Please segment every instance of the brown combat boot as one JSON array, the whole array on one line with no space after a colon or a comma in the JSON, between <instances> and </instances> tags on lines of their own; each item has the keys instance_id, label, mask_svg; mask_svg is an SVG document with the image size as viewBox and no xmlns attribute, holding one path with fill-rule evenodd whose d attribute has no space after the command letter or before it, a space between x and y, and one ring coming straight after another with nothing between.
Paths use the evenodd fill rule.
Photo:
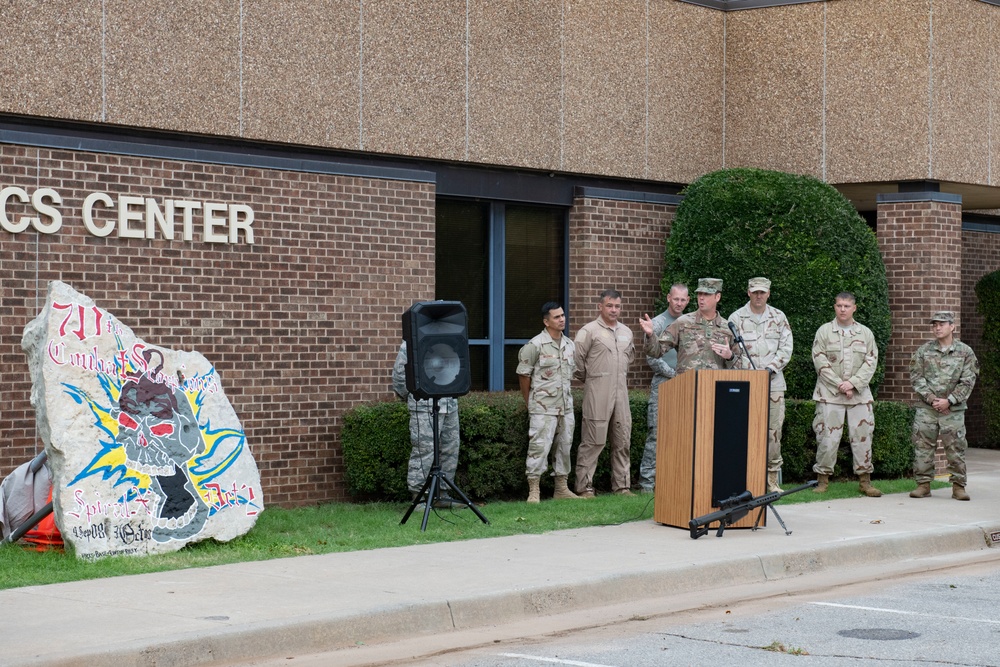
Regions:
<instances>
[{"instance_id":1,"label":"brown combat boot","mask_svg":"<svg viewBox=\"0 0 1000 667\"><path fill-rule=\"evenodd\" d=\"M829 479L829 475L825 474L818 474L817 478L818 482L817 486L813 487L813 493L825 493L828 488Z\"/></svg>"},{"instance_id":2,"label":"brown combat boot","mask_svg":"<svg viewBox=\"0 0 1000 667\"><path fill-rule=\"evenodd\" d=\"M930 483L928 482L918 484L917 488L909 493L909 497L914 498L923 498L931 496Z\"/></svg>"},{"instance_id":3,"label":"brown combat boot","mask_svg":"<svg viewBox=\"0 0 1000 667\"><path fill-rule=\"evenodd\" d=\"M971 499L967 492L965 491L965 487L962 485L957 483L953 483L952 498L957 500L964 501L968 501Z\"/></svg>"},{"instance_id":4,"label":"brown combat boot","mask_svg":"<svg viewBox=\"0 0 1000 667\"><path fill-rule=\"evenodd\" d=\"M533 504L540 503L540 492L539 485L540 481L539 477L528 477L529 490L527 502Z\"/></svg>"},{"instance_id":5,"label":"brown combat boot","mask_svg":"<svg viewBox=\"0 0 1000 667\"><path fill-rule=\"evenodd\" d=\"M779 493L783 491L780 487L778 483L778 471L772 472L767 472L767 492L772 493Z\"/></svg>"},{"instance_id":6,"label":"brown combat boot","mask_svg":"<svg viewBox=\"0 0 1000 667\"><path fill-rule=\"evenodd\" d=\"M864 473L859 475L860 482L859 483L859 491L868 497L881 497L883 493L871 485L870 474Z\"/></svg>"},{"instance_id":7,"label":"brown combat boot","mask_svg":"<svg viewBox=\"0 0 1000 667\"><path fill-rule=\"evenodd\" d=\"M560 476L556 475L555 478L555 487L553 497L555 499L580 499L580 496L572 492L568 487L567 480L567 476L564 475Z\"/></svg>"}]
</instances>

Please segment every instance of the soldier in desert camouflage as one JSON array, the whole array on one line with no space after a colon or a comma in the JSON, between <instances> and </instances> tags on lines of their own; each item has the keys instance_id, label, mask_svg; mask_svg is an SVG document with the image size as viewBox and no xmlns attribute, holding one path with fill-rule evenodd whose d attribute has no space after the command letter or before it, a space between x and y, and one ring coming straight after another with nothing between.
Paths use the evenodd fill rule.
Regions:
<instances>
[{"instance_id":1,"label":"soldier in desert camouflage","mask_svg":"<svg viewBox=\"0 0 1000 667\"><path fill-rule=\"evenodd\" d=\"M728 316L728 321L733 324L744 341L748 355L742 357L737 367L743 369L755 368L769 371L769 409L767 459L767 492L782 492L777 480L783 464L781 453L781 436L785 413L784 395L786 386L783 370L790 361L793 350L793 335L787 318L783 312L768 304L771 283L769 279L756 276L748 281L748 303Z\"/></svg>"},{"instance_id":2,"label":"soldier in desert camouflage","mask_svg":"<svg viewBox=\"0 0 1000 667\"><path fill-rule=\"evenodd\" d=\"M555 444L554 467L554 499L575 499L579 497L568 488L567 479L571 469L571 449L575 423L571 383L575 367L575 344L563 333L566 323L566 315L560 304L549 301L542 306L544 330L519 350L517 371L519 383L529 413L529 441L526 459L526 474L529 485L528 503L540 503L540 478L548 469L550 451Z\"/></svg>"},{"instance_id":3,"label":"soldier in desert camouflage","mask_svg":"<svg viewBox=\"0 0 1000 667\"><path fill-rule=\"evenodd\" d=\"M946 455L954 499L968 501L970 497L965 489L967 481L965 458L967 446L964 418L968 399L975 385L979 370L978 361L972 349L954 337L954 313L950 311L937 311L930 319L935 339L920 346L912 357L909 370L912 387L922 401L917 404L912 433L914 449L914 474L917 488L909 494L913 499L931 496L930 485L934 475L934 458L939 437Z\"/></svg>"},{"instance_id":4,"label":"soldier in desert camouflage","mask_svg":"<svg viewBox=\"0 0 1000 667\"><path fill-rule=\"evenodd\" d=\"M857 299L850 292L842 292L835 297L835 319L821 326L816 333L812 348L812 356L818 377L813 396L817 406L813 426L817 439L816 463L813 468L818 477L818 485L812 490L820 494L827 490L830 476L833 472L846 418L852 451L854 472L859 476L859 490L868 497L880 497L882 493L871 484L872 465L872 438L874 429L873 398L869 385L877 367L878 351L872 331L854 320Z\"/></svg>"}]
</instances>

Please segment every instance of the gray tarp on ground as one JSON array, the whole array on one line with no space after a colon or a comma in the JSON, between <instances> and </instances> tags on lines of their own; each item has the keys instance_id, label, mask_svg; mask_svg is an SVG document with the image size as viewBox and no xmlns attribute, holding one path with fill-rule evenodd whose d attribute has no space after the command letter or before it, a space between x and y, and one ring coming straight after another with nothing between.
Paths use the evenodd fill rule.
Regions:
<instances>
[{"instance_id":1,"label":"gray tarp on ground","mask_svg":"<svg viewBox=\"0 0 1000 667\"><path fill-rule=\"evenodd\" d=\"M40 456L18 467L0 483L0 528L3 538L7 537L36 512L47 504L52 486L49 470L44 464L44 456Z\"/></svg>"}]
</instances>

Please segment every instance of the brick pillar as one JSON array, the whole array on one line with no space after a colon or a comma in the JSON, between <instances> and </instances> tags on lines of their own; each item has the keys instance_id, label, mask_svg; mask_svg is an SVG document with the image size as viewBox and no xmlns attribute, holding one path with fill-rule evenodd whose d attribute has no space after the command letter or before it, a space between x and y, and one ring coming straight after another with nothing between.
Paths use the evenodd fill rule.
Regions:
<instances>
[{"instance_id":1,"label":"brick pillar","mask_svg":"<svg viewBox=\"0 0 1000 667\"><path fill-rule=\"evenodd\" d=\"M914 403L917 399L910 386L908 370L909 360L918 346L931 338L929 318L935 310L951 310L961 319L962 301L962 224L960 195L934 192L880 194L877 199L877 237L886 268L893 329L886 355L885 378L878 395L879 399ZM937 459L939 473L943 467L943 452L939 449Z\"/></svg>"},{"instance_id":2,"label":"brick pillar","mask_svg":"<svg viewBox=\"0 0 1000 667\"><path fill-rule=\"evenodd\" d=\"M569 217L569 303L570 330L573 335L583 325L597 317L597 295L607 287L621 291L623 304L621 321L631 329L636 337L637 345L641 345L642 336L638 320L643 312L651 315L660 291L665 243L681 196L590 188L578 188ZM638 355L629 375L629 386L635 388L648 387L651 375L642 355Z\"/></svg>"}]
</instances>

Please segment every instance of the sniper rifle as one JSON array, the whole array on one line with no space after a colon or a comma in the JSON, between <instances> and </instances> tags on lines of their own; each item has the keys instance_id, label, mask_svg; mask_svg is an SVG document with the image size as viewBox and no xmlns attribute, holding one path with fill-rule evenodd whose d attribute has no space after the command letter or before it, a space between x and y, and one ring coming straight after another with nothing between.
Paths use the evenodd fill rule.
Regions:
<instances>
[{"instance_id":1,"label":"sniper rifle","mask_svg":"<svg viewBox=\"0 0 1000 667\"><path fill-rule=\"evenodd\" d=\"M718 522L717 537L722 537L725 529L743 518L752 510L756 508L761 508L751 529L756 531L766 508L770 508L775 517L788 536L792 533L785 525L772 503L783 497L817 485L817 481L813 480L807 483L786 491L772 492L755 497L748 490L719 502L720 510L689 520L690 535L692 539L696 539L703 535L707 534L710 529L710 524Z\"/></svg>"}]
</instances>

